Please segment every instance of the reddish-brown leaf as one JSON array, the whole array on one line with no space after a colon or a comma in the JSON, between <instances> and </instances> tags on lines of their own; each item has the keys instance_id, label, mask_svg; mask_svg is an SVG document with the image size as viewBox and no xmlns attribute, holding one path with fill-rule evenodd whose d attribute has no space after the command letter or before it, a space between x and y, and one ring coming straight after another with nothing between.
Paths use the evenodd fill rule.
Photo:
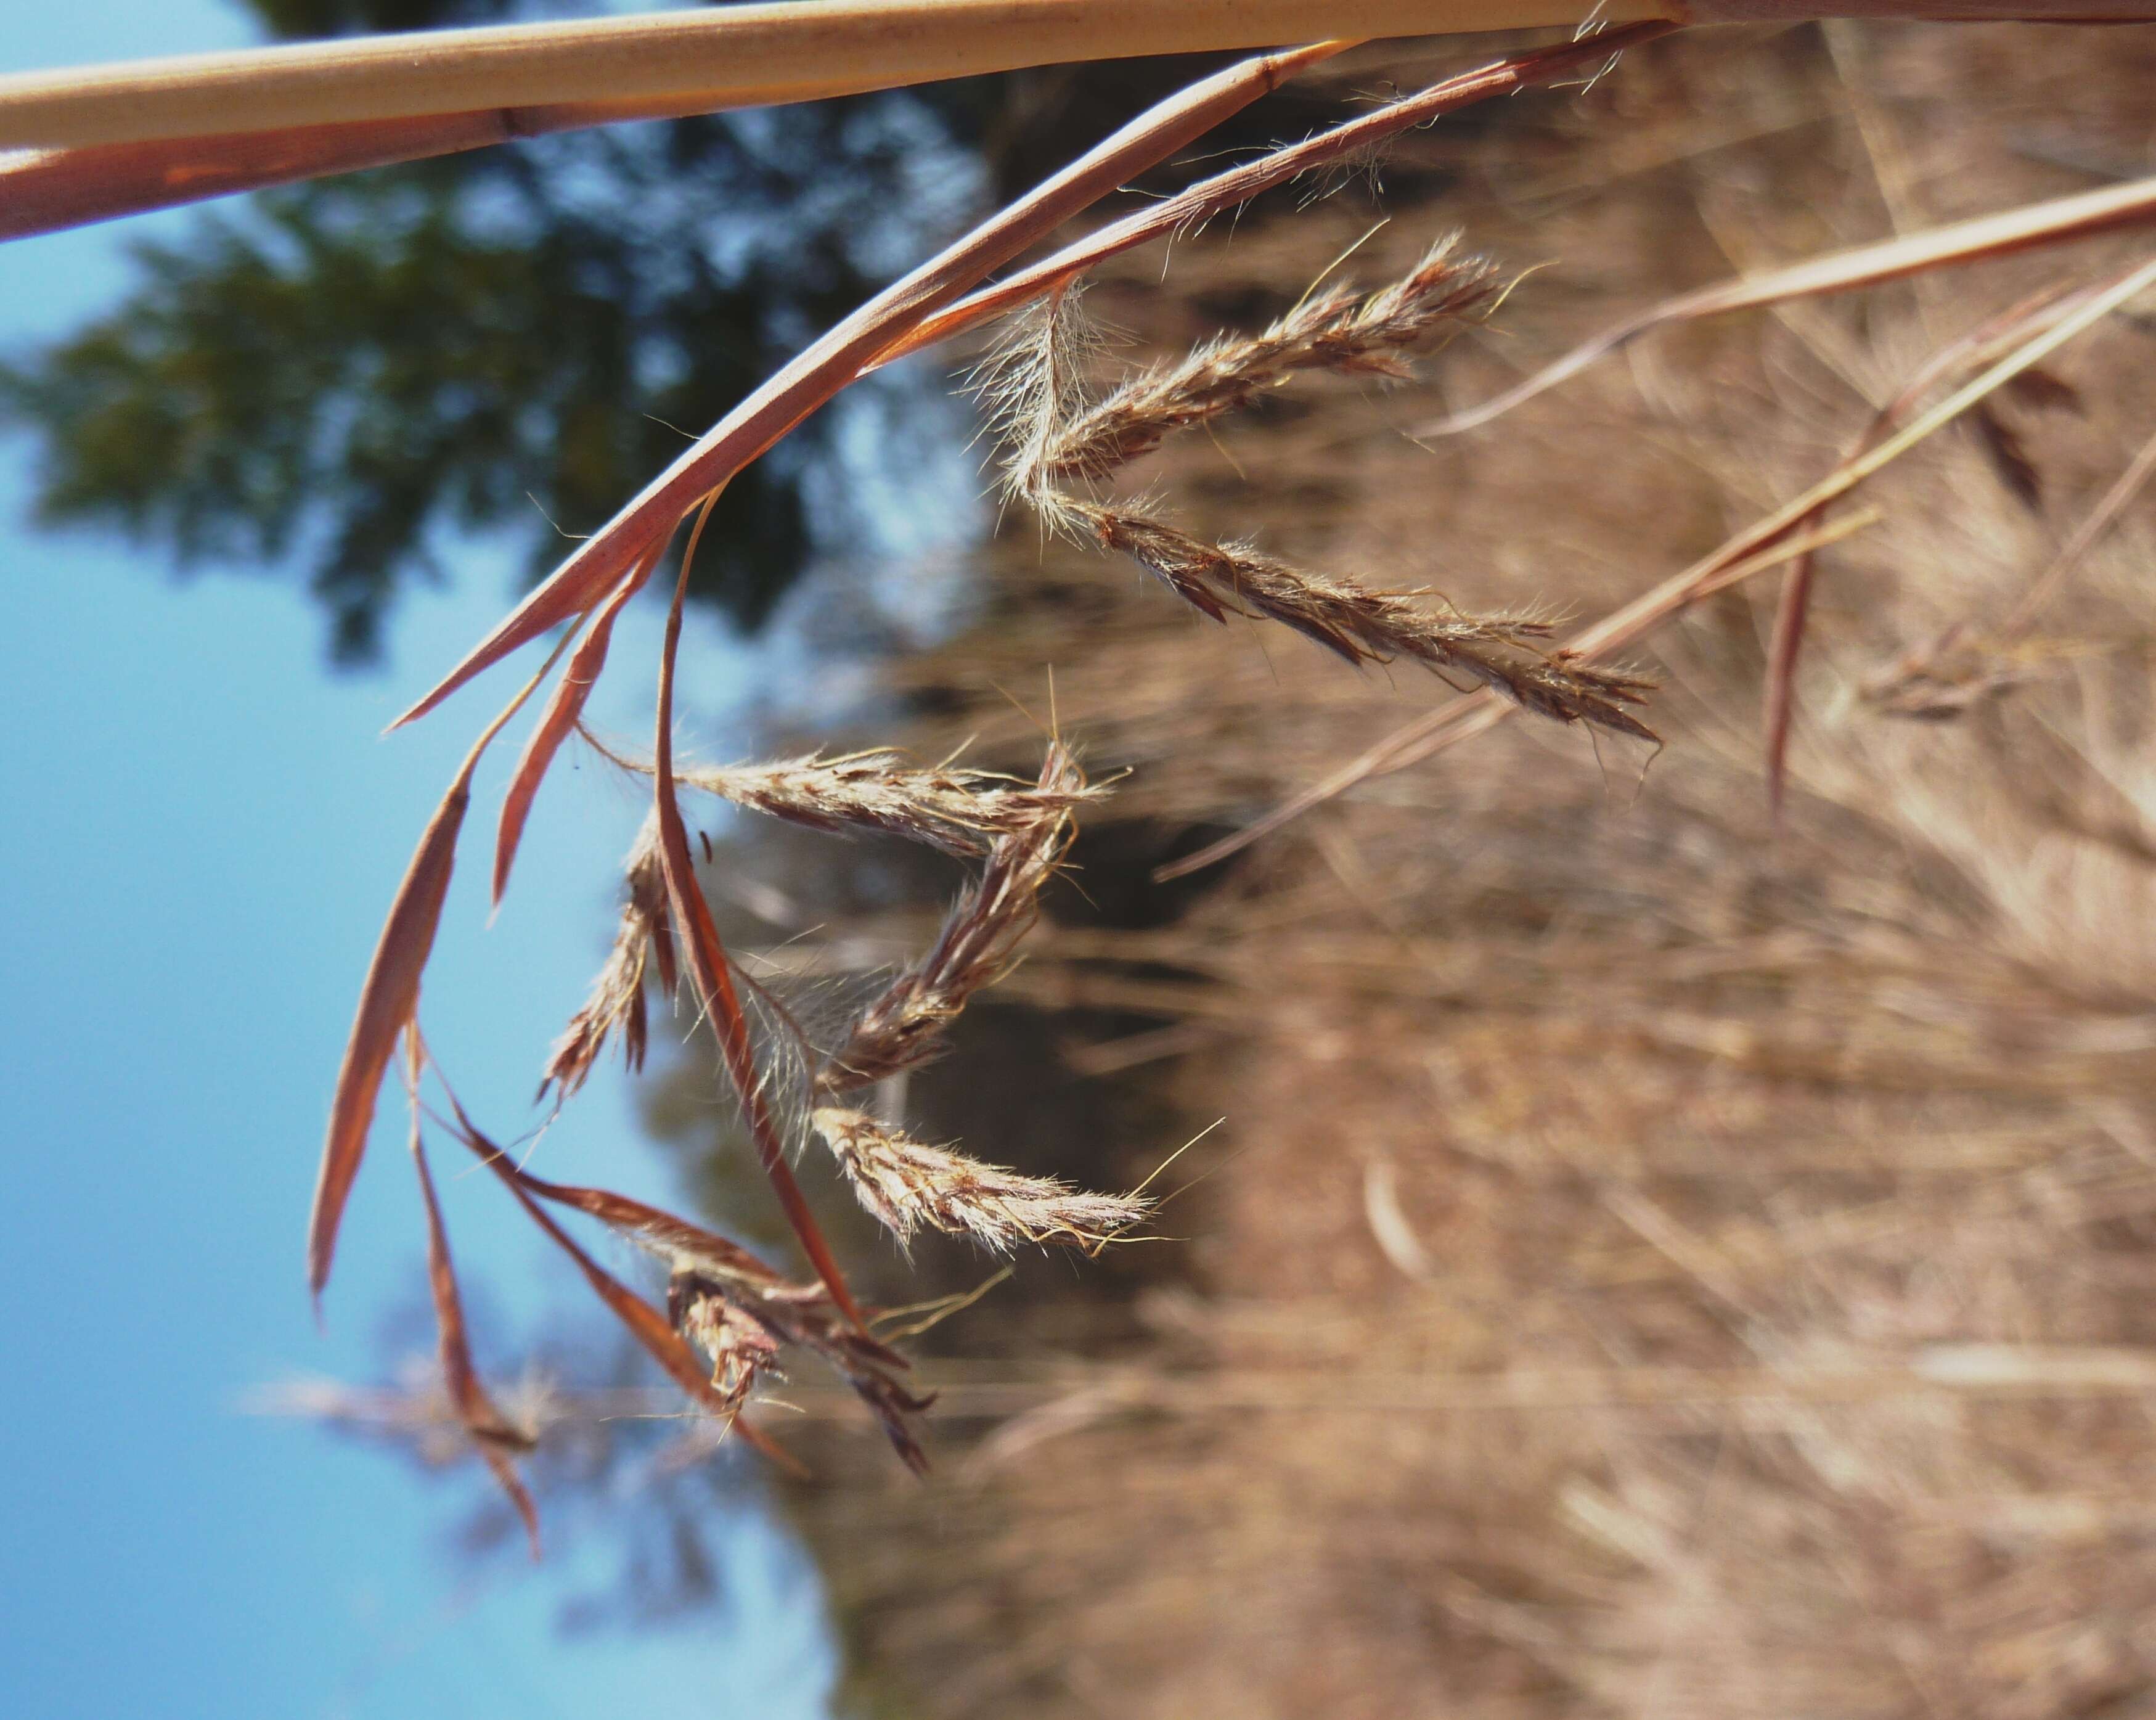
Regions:
<instances>
[{"instance_id":1,"label":"reddish-brown leaf","mask_svg":"<svg viewBox=\"0 0 2156 1720\"><path fill-rule=\"evenodd\" d=\"M542 1554L535 1506L507 1454L531 1450L532 1440L502 1417L480 1382L470 1353L468 1333L444 1225L422 1141L416 1102L409 1143L425 1207L429 1242L429 1274L439 1338L439 1353L445 1385L453 1406L522 1521L535 1562Z\"/></svg>"},{"instance_id":2,"label":"reddish-brown leaf","mask_svg":"<svg viewBox=\"0 0 2156 1720\"><path fill-rule=\"evenodd\" d=\"M413 1019L419 988L450 882L457 839L470 800L472 777L486 748L529 697L568 642L566 635L535 674L478 737L422 836L392 906L365 980L336 1084L310 1224L308 1259L309 1284L317 1302L329 1276L342 1211L365 1151L382 1078L398 1036Z\"/></svg>"},{"instance_id":3,"label":"reddish-brown leaf","mask_svg":"<svg viewBox=\"0 0 2156 1720\"><path fill-rule=\"evenodd\" d=\"M456 841L469 802L471 774L480 753L477 747L468 757L424 834L391 908L365 980L336 1085L310 1225L308 1265L309 1286L318 1301L330 1274L340 1219L365 1150L380 1085L398 1036L411 1020L451 877Z\"/></svg>"},{"instance_id":4,"label":"reddish-brown leaf","mask_svg":"<svg viewBox=\"0 0 2156 1720\"><path fill-rule=\"evenodd\" d=\"M1572 76L1614 54L1680 28L1671 21L1650 19L1625 24L1575 40L1509 56L1454 76L1334 127L1204 180L1119 221L1108 223L1050 255L995 282L923 321L880 354L879 364L908 355L1068 285L1108 259L1156 239L1189 231L1227 209L1240 207L1272 186L1350 159L1398 133L1477 103ZM1321 44L1330 52L1347 44Z\"/></svg>"},{"instance_id":5,"label":"reddish-brown leaf","mask_svg":"<svg viewBox=\"0 0 2156 1720\"><path fill-rule=\"evenodd\" d=\"M524 1526L535 1563L542 1558L536 1506L528 1490L506 1453L482 1440L476 1446L482 1459L516 1512Z\"/></svg>"},{"instance_id":6,"label":"reddish-brown leaf","mask_svg":"<svg viewBox=\"0 0 2156 1720\"><path fill-rule=\"evenodd\" d=\"M498 825L491 888L492 904L499 907L534 798L562 743L576 727L592 689L606 664L612 629L622 608L644 583L658 558L656 551L646 557L628 580L602 603L562 675L555 691L519 759L505 795Z\"/></svg>"},{"instance_id":7,"label":"reddish-brown leaf","mask_svg":"<svg viewBox=\"0 0 2156 1720\"><path fill-rule=\"evenodd\" d=\"M610 1275L552 1219L528 1191L506 1157L496 1148L480 1154L510 1189L533 1221L575 1262L594 1291L685 1393L721 1416L731 1419L734 1411L711 1383L691 1349L660 1312Z\"/></svg>"},{"instance_id":8,"label":"reddish-brown leaf","mask_svg":"<svg viewBox=\"0 0 2156 1720\"><path fill-rule=\"evenodd\" d=\"M555 1183L521 1171L516 1173L522 1186L545 1199L582 1211L634 1238L647 1238L663 1247L697 1259L717 1269L754 1281L775 1284L782 1281L779 1274L732 1241L661 1209L608 1190Z\"/></svg>"}]
</instances>

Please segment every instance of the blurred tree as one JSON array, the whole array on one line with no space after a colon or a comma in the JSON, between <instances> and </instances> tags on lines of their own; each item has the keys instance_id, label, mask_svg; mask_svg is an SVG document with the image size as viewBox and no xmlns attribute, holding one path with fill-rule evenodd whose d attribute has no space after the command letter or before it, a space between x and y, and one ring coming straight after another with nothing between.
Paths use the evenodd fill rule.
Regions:
<instances>
[{"instance_id":1,"label":"blurred tree","mask_svg":"<svg viewBox=\"0 0 2156 1720\"><path fill-rule=\"evenodd\" d=\"M182 562L303 565L330 616L334 655L348 662L372 655L401 581L429 572L441 526L518 528L531 542L535 574L559 557L559 536L589 531L783 358L917 255L925 232L955 225L980 188L976 148L988 93L965 85L567 135L288 188L198 216L182 239L137 243L140 282L120 305L71 335L0 367L0 419L39 439L38 516L47 523L113 523ZM819 541L855 526L827 501L844 489L812 481L835 437L828 413L729 488L699 567L701 593L753 628ZM244 0L275 35L309 36L491 21L540 10L544 0Z\"/></svg>"}]
</instances>

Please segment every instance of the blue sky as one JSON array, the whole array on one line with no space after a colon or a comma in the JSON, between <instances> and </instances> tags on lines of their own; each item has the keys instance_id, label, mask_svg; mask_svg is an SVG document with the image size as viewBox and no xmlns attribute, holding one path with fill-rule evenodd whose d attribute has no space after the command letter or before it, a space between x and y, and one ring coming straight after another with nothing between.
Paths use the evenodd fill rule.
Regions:
<instances>
[{"instance_id":1,"label":"blue sky","mask_svg":"<svg viewBox=\"0 0 2156 1720\"><path fill-rule=\"evenodd\" d=\"M508 554L480 545L459 553L453 591L419 595L397 612L385 671L333 677L323 664L324 620L293 582L213 574L182 583L154 557L99 537L34 536L25 525L29 446L0 440L0 581L8 603L0 753L0 1040L8 1045L11 1234L0 1257L0 1365L10 1408L0 1422L0 1711L18 1720L64 1716L543 1716L644 1711L782 1719L820 1713L831 1671L812 1578L770 1527L747 1519L733 1533L735 1614L646 1635L557 1638L551 1622L571 1579L601 1570L572 1551L536 1577L506 1559L475 1573L444 1553L451 1502L387 1457L237 1409L249 1389L297 1373L374 1373L382 1317L413 1297L422 1266L417 1204L393 1105L353 1199L320 1334L301 1285L302 1232L329 1091L367 958L410 849L483 711L473 695L418 729L382 739L381 726L497 614L511 585ZM501 919L487 928L478 861L465 855L426 992L429 1033L470 1100L502 1119L521 1117L538 1053L575 1004L609 938L614 864L637 819L624 797L586 775L548 786ZM242 15L212 0L84 0L0 8L0 71L235 44L248 39ZM0 348L69 327L126 285L125 223L0 246ZM436 1157L460 1267L516 1325L562 1303L558 1265L501 1200ZM541 1165L665 1197L623 1085L596 1079ZM694 634L686 675L706 713L739 708L757 665L707 626ZM641 727L649 681L629 668L601 720ZM617 636L617 664L649 663L659 619L647 608Z\"/></svg>"}]
</instances>

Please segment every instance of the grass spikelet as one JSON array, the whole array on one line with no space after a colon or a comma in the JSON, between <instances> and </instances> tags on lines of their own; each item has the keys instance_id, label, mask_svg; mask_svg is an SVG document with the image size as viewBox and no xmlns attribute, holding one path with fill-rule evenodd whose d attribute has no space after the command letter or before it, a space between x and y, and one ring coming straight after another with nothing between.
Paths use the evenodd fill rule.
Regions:
<instances>
[{"instance_id":1,"label":"grass spikelet","mask_svg":"<svg viewBox=\"0 0 2156 1720\"><path fill-rule=\"evenodd\" d=\"M1101 336L1083 311L1084 280L1075 280L1020 308L1001 324L988 355L971 373L967 386L981 406L985 438L1004 451L1005 488L1012 494L1031 494L1043 485L1028 481L1025 474L1045 474L1065 427L1086 413L1086 371L1102 345Z\"/></svg>"},{"instance_id":2,"label":"grass spikelet","mask_svg":"<svg viewBox=\"0 0 2156 1720\"><path fill-rule=\"evenodd\" d=\"M613 948L595 979L588 998L552 1047L539 1091L542 1097L551 1086L564 1101L581 1089L610 1036L619 1031L624 1063L632 1071L641 1068L649 1044L644 980L655 964L662 988L670 998L675 988L676 977L654 820L646 819L624 864L627 894Z\"/></svg>"},{"instance_id":3,"label":"grass spikelet","mask_svg":"<svg viewBox=\"0 0 2156 1720\"><path fill-rule=\"evenodd\" d=\"M1499 291L1498 271L1486 259L1455 259L1458 234L1440 239L1407 276L1365 297L1345 285L1312 295L1256 336L1209 341L1179 362L1144 372L1080 413L1070 413L1068 393L1036 394L1036 403L1061 408L1057 422L1028 441L1014 440L1009 480L1014 490L1034 497L1064 484L1095 482L1155 448L1169 434L1243 408L1300 371L1319 370L1402 377L1410 373L1405 352L1440 330L1490 309ZM1042 349L1051 355L1059 343L1052 339Z\"/></svg>"},{"instance_id":4,"label":"grass spikelet","mask_svg":"<svg viewBox=\"0 0 2156 1720\"><path fill-rule=\"evenodd\" d=\"M880 1125L861 1112L825 1106L813 1113L814 1127L830 1149L864 1207L906 1247L922 1225L972 1240L997 1255L1009 1255L1022 1244L1070 1245L1092 1251L1142 1219L1151 1204L1142 1197L1101 1195L1078 1189L1057 1179L1032 1177L987 1164L947 1148L928 1146Z\"/></svg>"},{"instance_id":5,"label":"grass spikelet","mask_svg":"<svg viewBox=\"0 0 2156 1720\"><path fill-rule=\"evenodd\" d=\"M828 759L814 756L774 763L682 771L676 780L753 810L832 833L858 829L897 835L960 857L980 856L999 837L1024 833L1106 792L1100 786L1081 783L1069 788L1034 787L981 770L910 766L894 752L870 751Z\"/></svg>"},{"instance_id":6,"label":"grass spikelet","mask_svg":"<svg viewBox=\"0 0 2156 1720\"><path fill-rule=\"evenodd\" d=\"M1414 599L1426 593L1376 593L1348 578L1296 567L1241 544L1212 544L1181 531L1141 509L1096 503L1059 494L1052 503L1058 521L1081 527L1102 547L1125 554L1153 573L1180 597L1217 621L1230 611L1272 619L1300 632L1355 665L1408 658L1438 673L1458 672L1524 707L1563 722L1583 721L1652 742L1656 735L1622 707L1640 702L1654 684L1644 677L1592 666L1566 653L1543 654L1534 643L1552 631L1550 623L1522 614L1478 617L1423 608Z\"/></svg>"},{"instance_id":7,"label":"grass spikelet","mask_svg":"<svg viewBox=\"0 0 2156 1720\"><path fill-rule=\"evenodd\" d=\"M858 1018L844 1045L828 1060L816 1083L822 1092L839 1093L865 1086L932 1059L939 1052L943 1029L975 992L993 983L1006 970L1014 946L1037 918L1039 893L1059 867L1073 832L1070 807L1087 787L1074 758L1060 742L1050 742L1038 780L1038 791L1061 803L996 841L980 875L955 903L929 951L897 978Z\"/></svg>"},{"instance_id":8,"label":"grass spikelet","mask_svg":"<svg viewBox=\"0 0 2156 1720\"><path fill-rule=\"evenodd\" d=\"M1070 811L1106 793L1105 787L1081 782L1074 787L1046 788L1001 773L948 765L921 767L889 749L871 749L832 757L814 754L772 762L676 769L676 785L714 795L742 808L830 834L865 831L895 835L963 859L979 857L998 839L1031 829L1045 817ZM593 744L612 763L646 774L650 766L593 741Z\"/></svg>"},{"instance_id":9,"label":"grass spikelet","mask_svg":"<svg viewBox=\"0 0 2156 1720\"><path fill-rule=\"evenodd\" d=\"M711 1384L721 1399L731 1406L729 1413L737 1413L765 1373L783 1378L777 1365L781 1347L771 1331L728 1295L722 1285L691 1270L675 1273L668 1286L668 1314L675 1327L697 1346L711 1363Z\"/></svg>"}]
</instances>

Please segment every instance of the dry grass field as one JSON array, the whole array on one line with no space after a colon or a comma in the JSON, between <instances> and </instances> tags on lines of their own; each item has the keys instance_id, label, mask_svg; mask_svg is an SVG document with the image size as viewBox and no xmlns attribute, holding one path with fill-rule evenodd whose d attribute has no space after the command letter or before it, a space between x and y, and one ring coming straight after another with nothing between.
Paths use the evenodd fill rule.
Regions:
<instances>
[{"instance_id":1,"label":"dry grass field","mask_svg":"<svg viewBox=\"0 0 2156 1720\"><path fill-rule=\"evenodd\" d=\"M1779 567L1700 602L1625 656L1661 684L1642 715L1662 743L1528 715L1329 801L1221 865L1163 885L1151 870L1239 827L1455 694L1412 662L1355 669L1284 627L1206 620L1137 570L1009 508L958 636L882 665L859 739L1032 773L1046 713L1112 794L1092 808L1021 965L959 1024L952 1056L910 1077L912 1132L1100 1189L1127 1189L1217 1121L1147 1191L1171 1195L1141 1235L1089 1262L1021 1254L1017 1276L919 1340L933 1475L916 1481L857 1417L786 1430L815 1473L783 1492L830 1584L859 1707L886 1715L2039 1717L2156 1712L2156 916L2148 505L2131 506L2025 622L2015 606L2156 427L2146 304L2109 320L1865 487L1878 518L1821 555L1779 828L1763 789L1760 696ZM1827 471L1932 353L2034 290L2139 260L2126 238L1657 333L1481 430L1436 440L1411 433L1666 294L1833 249L2151 172L2152 33L1837 25L1690 36L1639 49L1590 90L1530 95L1406 136L1354 183L1291 192L1096 276L1097 381L1288 311L1326 267L1367 288L1400 277L1445 232L1524 280L1399 382L1301 374L1109 480L1193 532L1389 588L1430 587L1469 614L1529 609L1586 623L1692 561ZM721 871L786 887L812 933L773 960L828 972L919 941L921 914L876 905L785 832L733 850ZM978 1281L978 1257L930 1245L907 1263L834 1213L866 1294L894 1302ZM1348 101L1462 59L1436 44L1424 55L1359 54L1315 75ZM737 940L778 943L789 929L730 912Z\"/></svg>"}]
</instances>

